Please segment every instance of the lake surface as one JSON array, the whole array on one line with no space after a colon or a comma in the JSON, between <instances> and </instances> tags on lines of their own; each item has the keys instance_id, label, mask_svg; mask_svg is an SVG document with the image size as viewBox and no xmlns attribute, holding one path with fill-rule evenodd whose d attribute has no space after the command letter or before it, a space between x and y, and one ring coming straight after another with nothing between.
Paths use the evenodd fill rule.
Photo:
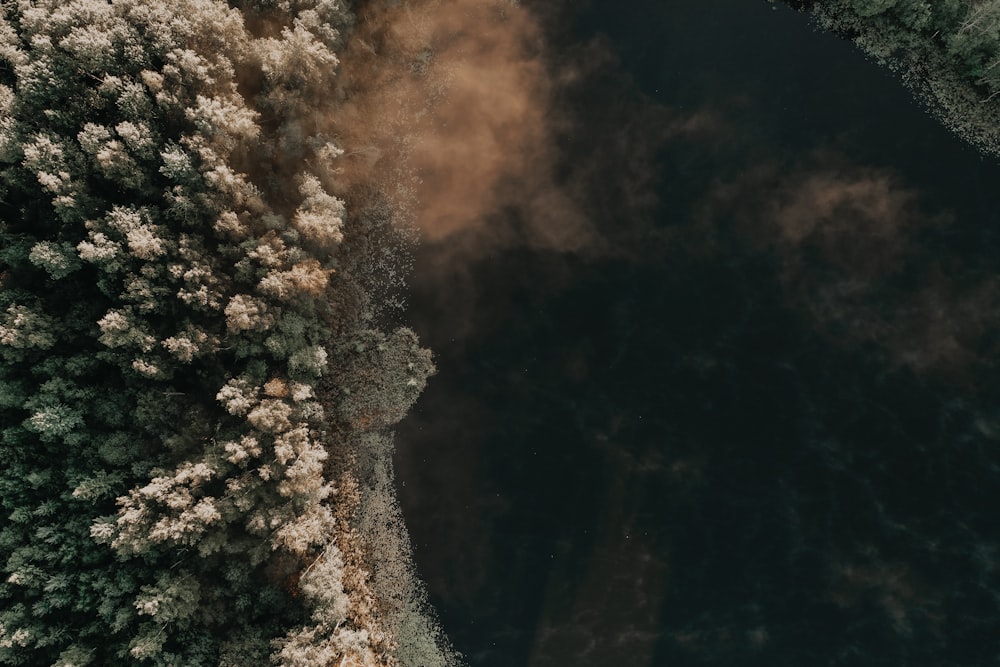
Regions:
<instances>
[{"instance_id":1,"label":"lake surface","mask_svg":"<svg viewBox=\"0 0 1000 667\"><path fill-rule=\"evenodd\" d=\"M397 482L420 573L454 646L476 667L746 665L986 665L1000 656L1000 382L996 364L1000 333L1000 165L960 142L929 117L890 74L867 61L853 46L814 30L804 15L751 0L585 2L549 25L553 68L598 50L604 59L558 95L565 178L589 210L597 242L584 251L510 244L461 262L439 243L418 250L408 315L423 342L434 350L439 372L397 435Z\"/></svg>"}]
</instances>

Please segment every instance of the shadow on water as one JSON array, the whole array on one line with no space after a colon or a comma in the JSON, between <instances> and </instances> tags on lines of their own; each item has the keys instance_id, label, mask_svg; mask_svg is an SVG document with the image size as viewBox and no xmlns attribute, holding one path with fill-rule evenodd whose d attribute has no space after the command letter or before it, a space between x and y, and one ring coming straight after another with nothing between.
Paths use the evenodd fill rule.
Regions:
<instances>
[{"instance_id":1,"label":"shadow on water","mask_svg":"<svg viewBox=\"0 0 1000 667\"><path fill-rule=\"evenodd\" d=\"M410 307L420 337L436 351L439 373L398 433L397 478L419 568L455 646L476 666L877 665L984 665L1000 653L1000 534L991 510L1000 504L1000 389L995 364L1000 328L1000 269L997 265L998 166L957 141L922 112L893 80L844 43L813 31L802 16L755 1L583 3L552 25L554 60L600 33L620 62L562 90L559 102L572 119L563 138L567 173L586 173L592 187L580 190L608 252L568 253L513 246L463 262L437 244L419 250ZM621 136L623 119L655 119L650 141L662 141L647 165L657 196L629 209L629 191L612 176L630 171L628 152L594 152L593 143Z\"/></svg>"}]
</instances>

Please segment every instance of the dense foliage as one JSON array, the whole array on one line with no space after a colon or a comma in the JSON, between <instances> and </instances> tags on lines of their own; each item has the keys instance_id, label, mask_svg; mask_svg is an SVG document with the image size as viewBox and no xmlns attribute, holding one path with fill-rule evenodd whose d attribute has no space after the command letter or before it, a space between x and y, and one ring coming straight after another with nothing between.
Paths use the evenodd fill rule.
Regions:
<instances>
[{"instance_id":1,"label":"dense foliage","mask_svg":"<svg viewBox=\"0 0 1000 667\"><path fill-rule=\"evenodd\" d=\"M985 150L1000 154L1000 0L809 0L790 4L812 8L822 25L852 38L868 53L881 62L900 70L905 80L953 130Z\"/></svg>"},{"instance_id":2,"label":"dense foliage","mask_svg":"<svg viewBox=\"0 0 1000 667\"><path fill-rule=\"evenodd\" d=\"M368 582L364 534L354 531L365 495L355 475L357 451L404 414L434 369L410 331L381 334L372 328L364 260L348 251L392 237L391 224L376 205L352 224L336 191L336 147L328 134L329 98L340 36L351 19L338 0L297 0L232 7L216 0L13 0L0 5L0 500L0 665L264 665L392 664L399 637L380 626ZM396 607L413 606L416 592L405 587Z\"/></svg>"}]
</instances>

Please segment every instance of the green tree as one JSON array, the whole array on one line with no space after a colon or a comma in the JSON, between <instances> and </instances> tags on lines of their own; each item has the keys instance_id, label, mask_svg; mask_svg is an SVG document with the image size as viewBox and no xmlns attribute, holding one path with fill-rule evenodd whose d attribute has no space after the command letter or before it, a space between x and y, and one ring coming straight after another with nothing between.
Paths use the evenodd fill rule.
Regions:
<instances>
[{"instance_id":1,"label":"green tree","mask_svg":"<svg viewBox=\"0 0 1000 667\"><path fill-rule=\"evenodd\" d=\"M392 664L396 640L382 631L368 604L362 559L341 552L351 541L353 455L343 449L361 444L355 434L396 422L414 400L433 366L410 332L372 333L361 268L348 256L350 227L344 202L334 196L336 148L324 133L338 46L351 17L338 0L225 4L217 0L19 0L2 4L0 23L0 408L0 506L8 520L0 524L0 665L323 665L350 655L366 664ZM350 382L350 401L335 382Z\"/></svg>"},{"instance_id":2,"label":"green tree","mask_svg":"<svg viewBox=\"0 0 1000 667\"><path fill-rule=\"evenodd\" d=\"M821 25L850 38L876 60L900 73L903 80L928 107L951 129L986 152L1000 155L1000 0L814 0L806 3L789 3L809 7Z\"/></svg>"}]
</instances>

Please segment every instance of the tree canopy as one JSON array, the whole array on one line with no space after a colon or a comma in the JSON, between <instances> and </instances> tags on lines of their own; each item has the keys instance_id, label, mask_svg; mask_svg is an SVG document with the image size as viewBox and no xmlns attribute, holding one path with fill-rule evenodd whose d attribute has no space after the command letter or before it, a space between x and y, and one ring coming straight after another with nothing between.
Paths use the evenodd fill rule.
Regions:
<instances>
[{"instance_id":1,"label":"tree canopy","mask_svg":"<svg viewBox=\"0 0 1000 667\"><path fill-rule=\"evenodd\" d=\"M994 154L1000 154L1000 0L806 0L788 3L794 6L811 9L821 25L853 39L871 56L901 73L905 81L952 130L981 149Z\"/></svg>"},{"instance_id":2,"label":"tree canopy","mask_svg":"<svg viewBox=\"0 0 1000 667\"><path fill-rule=\"evenodd\" d=\"M387 476L386 429L402 417L433 371L430 355L407 329L381 333L373 322L363 244L398 245L391 218L372 195L353 219L337 189L337 148L329 121L338 47L353 18L338 0L226 3L216 0L12 0L0 12L0 477L0 665L253 665L412 664L399 652L401 617L419 613L420 588L398 580L394 617L372 601L374 554L366 542L396 518L392 504L365 515L376 482L357 477L357 458L380 455L379 474ZM426 624L425 665L450 661Z\"/></svg>"}]
</instances>

